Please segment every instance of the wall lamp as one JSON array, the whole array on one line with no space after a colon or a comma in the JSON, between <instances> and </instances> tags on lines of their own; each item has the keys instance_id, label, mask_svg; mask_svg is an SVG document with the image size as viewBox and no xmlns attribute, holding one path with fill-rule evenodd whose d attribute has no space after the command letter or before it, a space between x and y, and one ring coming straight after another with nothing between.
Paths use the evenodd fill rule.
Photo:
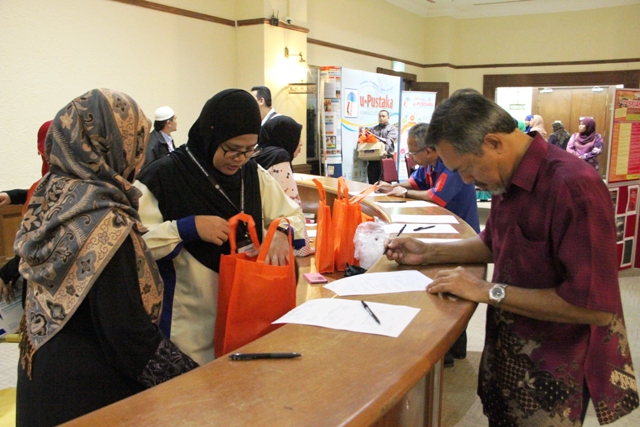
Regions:
<instances>
[{"instance_id":1,"label":"wall lamp","mask_svg":"<svg viewBox=\"0 0 640 427\"><path fill-rule=\"evenodd\" d=\"M301 52L299 53L290 53L288 48L286 46L284 49L284 54L285 58L289 59L290 57L294 57L299 56L299 61L297 62L303 63L307 62L305 61Z\"/></svg>"}]
</instances>

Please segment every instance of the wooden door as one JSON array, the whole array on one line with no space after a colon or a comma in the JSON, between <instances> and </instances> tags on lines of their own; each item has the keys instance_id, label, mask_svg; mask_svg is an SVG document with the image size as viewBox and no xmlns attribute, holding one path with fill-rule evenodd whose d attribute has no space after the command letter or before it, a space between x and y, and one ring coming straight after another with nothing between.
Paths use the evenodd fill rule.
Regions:
<instances>
[{"instance_id":1,"label":"wooden door","mask_svg":"<svg viewBox=\"0 0 640 427\"><path fill-rule=\"evenodd\" d=\"M538 106L537 113L532 114L538 114L543 117L546 131L549 135L553 132L552 123L559 120L565 127L569 133L572 133L571 129L572 121L571 113L572 97L572 89L554 88L552 93L547 93L534 90L534 105ZM537 104L535 101L537 95Z\"/></svg>"},{"instance_id":2,"label":"wooden door","mask_svg":"<svg viewBox=\"0 0 640 427\"><path fill-rule=\"evenodd\" d=\"M610 99L608 86L601 91L593 91L591 87L569 87L565 88L553 88L553 92L542 92L542 87L533 93L532 114L537 114L543 117L546 131L549 135L553 131L552 127L553 121L560 120L570 134L578 132L578 128L581 117L592 117L596 123L596 131L602 135L605 142L602 154L598 157L601 175L606 176L609 131L610 127L610 116L608 112Z\"/></svg>"}]
</instances>

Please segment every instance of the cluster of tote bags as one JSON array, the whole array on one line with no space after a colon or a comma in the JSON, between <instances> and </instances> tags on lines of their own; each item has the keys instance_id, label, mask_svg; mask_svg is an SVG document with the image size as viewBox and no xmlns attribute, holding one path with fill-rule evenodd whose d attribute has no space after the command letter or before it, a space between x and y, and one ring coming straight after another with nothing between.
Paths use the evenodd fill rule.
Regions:
<instances>
[{"instance_id":1,"label":"cluster of tote bags","mask_svg":"<svg viewBox=\"0 0 640 427\"><path fill-rule=\"evenodd\" d=\"M231 228L229 238L231 253L220 258L218 304L214 340L214 351L217 358L226 354L270 332L279 326L270 324L296 307L296 270L295 259L291 245L291 234L289 234L290 247L289 264L284 266L266 265L265 260L271 243L280 221L272 221L262 245L259 244L254 219L249 215L242 213L232 217L229 221ZM357 227L361 222L374 219L362 213L360 201L376 188L372 186L350 199L345 179L339 177L337 196L333 204L333 216L327 203L325 189L317 179L313 180L319 191L319 204L316 218L317 232L315 243L315 267L318 272L325 273L346 270L347 264L358 265L354 255L354 237ZM250 259L245 253L237 253L236 230L240 221L246 222L254 247L260 247L259 256Z\"/></svg>"}]
</instances>

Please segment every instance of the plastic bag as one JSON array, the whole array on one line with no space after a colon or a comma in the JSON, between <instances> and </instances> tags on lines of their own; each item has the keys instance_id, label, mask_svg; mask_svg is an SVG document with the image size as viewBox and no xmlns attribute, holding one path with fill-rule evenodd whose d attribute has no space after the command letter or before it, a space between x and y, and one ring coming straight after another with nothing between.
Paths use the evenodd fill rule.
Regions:
<instances>
[{"instance_id":1,"label":"plastic bag","mask_svg":"<svg viewBox=\"0 0 640 427\"><path fill-rule=\"evenodd\" d=\"M354 237L354 242L355 250L354 254L355 258L359 260L360 267L368 270L383 254L385 240L390 236L384 230L385 223L377 218L372 222L364 222L358 225Z\"/></svg>"}]
</instances>

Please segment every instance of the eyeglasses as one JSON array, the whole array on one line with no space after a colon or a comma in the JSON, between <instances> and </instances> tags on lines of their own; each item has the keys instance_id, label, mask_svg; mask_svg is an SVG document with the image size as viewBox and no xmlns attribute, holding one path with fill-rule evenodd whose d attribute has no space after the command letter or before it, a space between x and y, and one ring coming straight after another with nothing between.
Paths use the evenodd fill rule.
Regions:
<instances>
[{"instance_id":1,"label":"eyeglasses","mask_svg":"<svg viewBox=\"0 0 640 427\"><path fill-rule=\"evenodd\" d=\"M429 147L424 147L420 149L413 152L410 151L405 154L405 156L413 157L419 153L427 149Z\"/></svg>"},{"instance_id":2,"label":"eyeglasses","mask_svg":"<svg viewBox=\"0 0 640 427\"><path fill-rule=\"evenodd\" d=\"M232 150L227 148L223 145L218 146L223 150L224 157L230 159L237 159L241 156L245 156L245 159L249 159L255 156L261 152L261 148L254 146L254 148L250 150L243 151L237 150Z\"/></svg>"}]
</instances>

